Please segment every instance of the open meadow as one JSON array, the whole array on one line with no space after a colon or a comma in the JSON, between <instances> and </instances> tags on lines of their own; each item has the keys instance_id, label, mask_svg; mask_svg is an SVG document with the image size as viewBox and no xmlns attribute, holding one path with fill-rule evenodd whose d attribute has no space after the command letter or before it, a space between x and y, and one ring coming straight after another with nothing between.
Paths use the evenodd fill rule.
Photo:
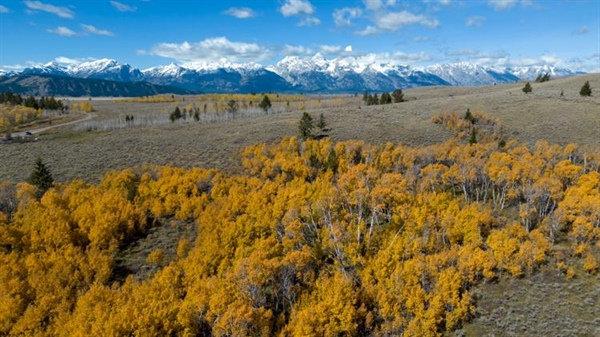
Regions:
<instances>
[{"instance_id":1,"label":"open meadow","mask_svg":"<svg viewBox=\"0 0 600 337\"><path fill-rule=\"evenodd\" d=\"M166 98L167 102L147 103L94 98L90 102L95 110L93 119L68 127L55 129L40 135L38 142L0 144L0 180L20 181L26 179L36 158L40 156L50 167L57 182L75 179L98 182L106 172L145 164L214 168L236 173L240 166L239 152L247 146L257 143L275 143L286 137L298 135L298 123L303 112L308 111L315 120L323 113L330 130L325 134L334 141L358 139L374 144L401 143L412 146L430 145L449 139L453 134L431 122L431 117L444 112L483 112L503 123L508 136L532 145L539 140L565 145L571 143L593 147L600 147L600 94L596 93L590 97L580 97L579 88L587 79L596 92L600 86L600 75L593 74L533 84L533 92L527 95L522 92L523 83L482 87L428 87L405 90L406 103L366 106L362 101L362 93L354 95L314 97L300 95L288 96L268 95L273 101L273 109L266 115L258 106L262 95L219 95ZM176 106L187 111L196 108L199 112L199 120L195 121L192 114L173 123L168 118ZM233 117L225 111L226 102L234 97L239 105L239 112ZM133 116L133 121L127 123L126 116Z\"/></svg>"}]
</instances>

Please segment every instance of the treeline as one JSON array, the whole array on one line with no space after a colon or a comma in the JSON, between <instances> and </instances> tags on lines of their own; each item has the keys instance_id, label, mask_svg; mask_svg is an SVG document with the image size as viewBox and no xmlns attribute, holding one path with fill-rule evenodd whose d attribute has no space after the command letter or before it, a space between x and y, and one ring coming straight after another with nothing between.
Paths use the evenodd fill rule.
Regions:
<instances>
[{"instance_id":1,"label":"treeline","mask_svg":"<svg viewBox=\"0 0 600 337\"><path fill-rule=\"evenodd\" d=\"M39 99L37 99L33 96L29 96L25 98L18 94L15 94L11 92L4 92L0 94L0 104L22 105L29 108L47 110L61 110L66 108L63 104L61 100L57 100L53 97L43 97L43 96Z\"/></svg>"},{"instance_id":2,"label":"treeline","mask_svg":"<svg viewBox=\"0 0 600 337\"><path fill-rule=\"evenodd\" d=\"M404 95L401 89L395 89L391 94L386 92L382 93L380 98L377 93L373 94L369 94L369 93L365 91L362 98L363 102L367 105L382 105L387 104L405 102Z\"/></svg>"},{"instance_id":3,"label":"treeline","mask_svg":"<svg viewBox=\"0 0 600 337\"><path fill-rule=\"evenodd\" d=\"M375 146L359 141L301 140L288 138L275 145L257 144L243 151L244 174L230 176L207 169L147 168L109 173L97 186L78 181L54 185L38 200L35 187L25 183L0 185L0 327L1 335L46 335L69 336L106 335L300 336L371 335L437 336L459 327L475 314L476 301L471 292L474 285L506 275L519 277L547 267L566 277L597 273L600 244L600 151L585 151L575 145L559 146L540 141L533 147L510 140L501 148L494 142L470 143L455 139L441 144L419 148L390 144ZM146 234L156 219L173 219L197 223L199 236L178 242L177 257L146 280L136 281L132 275L121 281L116 281L115 253ZM159 251L148 255L148 264L163 258Z\"/></svg>"}]
</instances>

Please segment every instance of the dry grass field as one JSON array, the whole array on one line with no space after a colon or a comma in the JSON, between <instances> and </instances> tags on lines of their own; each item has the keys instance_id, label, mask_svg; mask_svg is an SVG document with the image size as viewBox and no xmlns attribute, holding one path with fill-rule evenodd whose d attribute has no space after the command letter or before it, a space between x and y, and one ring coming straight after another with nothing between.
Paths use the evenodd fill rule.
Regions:
<instances>
[{"instance_id":1,"label":"dry grass field","mask_svg":"<svg viewBox=\"0 0 600 337\"><path fill-rule=\"evenodd\" d=\"M298 135L298 122L304 110L316 118L323 113L331 130L326 135L334 140L360 139L375 144L390 142L419 146L441 142L453 136L445 128L432 122L431 117L443 112L481 111L501 121L509 137L532 144L543 139L553 143L576 143L596 151L600 148L600 73L540 83L532 83L533 92L526 95L521 90L524 83L472 88L445 87L419 88L404 91L407 102L382 106L364 106L360 95L307 97L303 109L286 109L285 105L275 105L277 112L266 116L254 109L234 119L222 117L212 119L205 116L198 123L189 117L184 121L170 122L167 117L176 104L171 102L155 103L119 102L109 99L93 99L91 103L96 110L91 121L41 133L39 141L0 143L0 180L21 181L27 179L37 156L47 162L56 181L62 182L76 179L96 183L108 171L143 165L168 165L184 167L210 167L236 174L241 168L239 154L244 147L256 143L275 143L285 137ZM600 336L600 278L579 273L573 281L544 270L537 274L523 279L503 278L496 282L481 285L476 289L477 313L472 322L447 336ZM122 252L118 259L118 268L135 272L141 279L153 270L141 269L149 252L156 249L164 249L166 263L172 258L176 244L181 237L194 237L194 228L162 224L146 237ZM213 102L204 102L201 97L178 97L180 108L192 104L212 106ZM579 89L587 79L593 90L593 97L580 97ZM134 117L134 123L124 123L125 115Z\"/></svg>"},{"instance_id":2,"label":"dry grass field","mask_svg":"<svg viewBox=\"0 0 600 337\"><path fill-rule=\"evenodd\" d=\"M526 95L521 90L523 83L474 88L446 87L418 88L404 91L407 102L382 106L364 106L360 96L308 97L303 110L288 111L275 103L278 112L267 115L259 113L248 113L238 118L196 122L191 118L171 124L167 117L177 103L127 103L106 99L95 99L90 102L96 110L96 118L78 125L55 129L41 135L38 142L0 144L0 180L20 181L27 178L36 157L41 157L50 167L56 181L66 181L77 179L96 182L108 171L146 164L161 165L212 167L235 173L240 167L238 153L246 146L254 143L277 142L284 137L298 135L298 122L303 111L309 111L315 119L322 112L331 130L326 134L334 140L361 139L371 143L399 142L414 146L431 144L443 141L452 136L444 128L431 122L431 116L448 111L481 111L501 120L510 136L532 144L541 139L562 144L571 143L594 147L600 146L600 75L592 74L540 83L533 83L533 92ZM579 88L588 79L594 92L593 97L580 97ZM184 107L193 103L202 108L203 102L196 97L180 98L179 106ZM134 116L134 123L127 125L124 121L126 115Z\"/></svg>"}]
</instances>

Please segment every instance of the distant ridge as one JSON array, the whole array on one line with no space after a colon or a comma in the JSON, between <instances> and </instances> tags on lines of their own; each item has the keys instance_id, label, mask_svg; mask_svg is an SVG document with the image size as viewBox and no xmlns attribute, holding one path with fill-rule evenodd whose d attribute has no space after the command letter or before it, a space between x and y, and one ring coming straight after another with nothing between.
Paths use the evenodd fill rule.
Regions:
<instances>
[{"instance_id":1,"label":"distant ridge","mask_svg":"<svg viewBox=\"0 0 600 337\"><path fill-rule=\"evenodd\" d=\"M26 75L0 76L0 92L9 91L23 95L46 96L61 96L80 97L84 96L97 97L131 97L148 96L160 94L176 94L181 95L199 93L196 91L189 90L178 87L158 85L145 82L127 82L93 79L89 79L43 74L36 75Z\"/></svg>"},{"instance_id":2,"label":"distant ridge","mask_svg":"<svg viewBox=\"0 0 600 337\"><path fill-rule=\"evenodd\" d=\"M21 82L24 75L55 76L83 79L93 79L115 81L122 83L132 83L147 82L155 85L176 87L195 92L244 93L279 92L326 93L354 93L391 91L398 88L402 89L423 86L453 85L458 86L481 86L527 80L533 80L540 74L548 74L553 78L577 75L584 73L552 66L502 67L489 67L463 62L422 67L413 67L351 56L328 59L319 54L312 57L287 56L274 65L264 66L254 63L237 64L228 62L214 63L189 63L180 65L173 63L141 70L128 64L123 64L111 59L104 59L83 62L66 66L53 62L40 66L27 68L19 73L0 70L0 76L14 77L18 76ZM119 87L114 96L122 96L135 94L144 95L148 92L174 91L176 89L163 89L136 84L131 88ZM80 85L77 91L84 95L93 95L91 89L87 91ZM95 87L94 92L99 91L106 95L105 90ZM39 91L49 90L42 87Z\"/></svg>"}]
</instances>

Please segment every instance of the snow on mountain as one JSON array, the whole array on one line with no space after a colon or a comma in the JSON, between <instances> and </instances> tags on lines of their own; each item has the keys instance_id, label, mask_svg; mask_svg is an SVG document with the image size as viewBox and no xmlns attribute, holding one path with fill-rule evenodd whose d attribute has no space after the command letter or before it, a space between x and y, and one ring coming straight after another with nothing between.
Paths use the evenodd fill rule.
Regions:
<instances>
[{"instance_id":1,"label":"snow on mountain","mask_svg":"<svg viewBox=\"0 0 600 337\"><path fill-rule=\"evenodd\" d=\"M85 62L71 65L67 68L71 76L83 78L91 78L109 80L128 82L129 81L139 81L143 79L143 75L140 70L127 64L119 64L116 60L108 59L102 59L93 61Z\"/></svg>"},{"instance_id":2,"label":"snow on mountain","mask_svg":"<svg viewBox=\"0 0 600 337\"><path fill-rule=\"evenodd\" d=\"M67 76L70 76L68 69L58 63L54 62L50 62L41 66L37 66L26 68L20 74L43 75Z\"/></svg>"},{"instance_id":3,"label":"snow on mountain","mask_svg":"<svg viewBox=\"0 0 600 337\"><path fill-rule=\"evenodd\" d=\"M424 68L425 72L431 73L436 75L453 85L462 86L474 86L489 85L499 83L507 83L517 81L520 79L519 78L505 71L468 63L464 62L459 62L459 63L436 65Z\"/></svg>"},{"instance_id":4,"label":"snow on mountain","mask_svg":"<svg viewBox=\"0 0 600 337\"><path fill-rule=\"evenodd\" d=\"M421 68L413 68L393 62L384 62L374 57L355 57L351 56L326 59L321 53L310 57L287 56L275 64L266 67L256 63L232 63L224 60L219 62L192 62L179 65L175 63L149 68L142 71L127 64L122 64L112 59L103 59L78 63L66 66L53 62L40 66L26 68L21 74L43 74L109 80L125 82L146 81L154 84L178 86L182 88L207 92L264 92L268 91L291 92L336 92L391 91L398 88L439 85L475 86L514 82L522 79L533 80L537 75L547 73L554 77L569 76L579 74L570 70L549 66L539 66L504 68L491 68L464 62L459 63L435 65ZM0 70L0 75L10 73Z\"/></svg>"},{"instance_id":5,"label":"snow on mountain","mask_svg":"<svg viewBox=\"0 0 600 337\"><path fill-rule=\"evenodd\" d=\"M427 74L413 70L406 66L371 61L371 62L360 60L354 57L343 57L327 60L322 55L318 54L310 58L302 58L295 56L286 57L276 64L267 68L285 79L299 89L306 91L358 92L366 90L371 91L393 90L397 88L405 88L415 86L408 78L419 79L421 84L434 85L449 85L446 81L432 74Z\"/></svg>"},{"instance_id":6,"label":"snow on mountain","mask_svg":"<svg viewBox=\"0 0 600 337\"><path fill-rule=\"evenodd\" d=\"M568 69L555 67L555 66L544 65L542 66L528 66L509 68L506 70L515 76L521 79L528 80L535 80L539 74L540 75L548 74L553 78L561 77L578 75L579 74L584 74L581 72L575 72Z\"/></svg>"}]
</instances>

